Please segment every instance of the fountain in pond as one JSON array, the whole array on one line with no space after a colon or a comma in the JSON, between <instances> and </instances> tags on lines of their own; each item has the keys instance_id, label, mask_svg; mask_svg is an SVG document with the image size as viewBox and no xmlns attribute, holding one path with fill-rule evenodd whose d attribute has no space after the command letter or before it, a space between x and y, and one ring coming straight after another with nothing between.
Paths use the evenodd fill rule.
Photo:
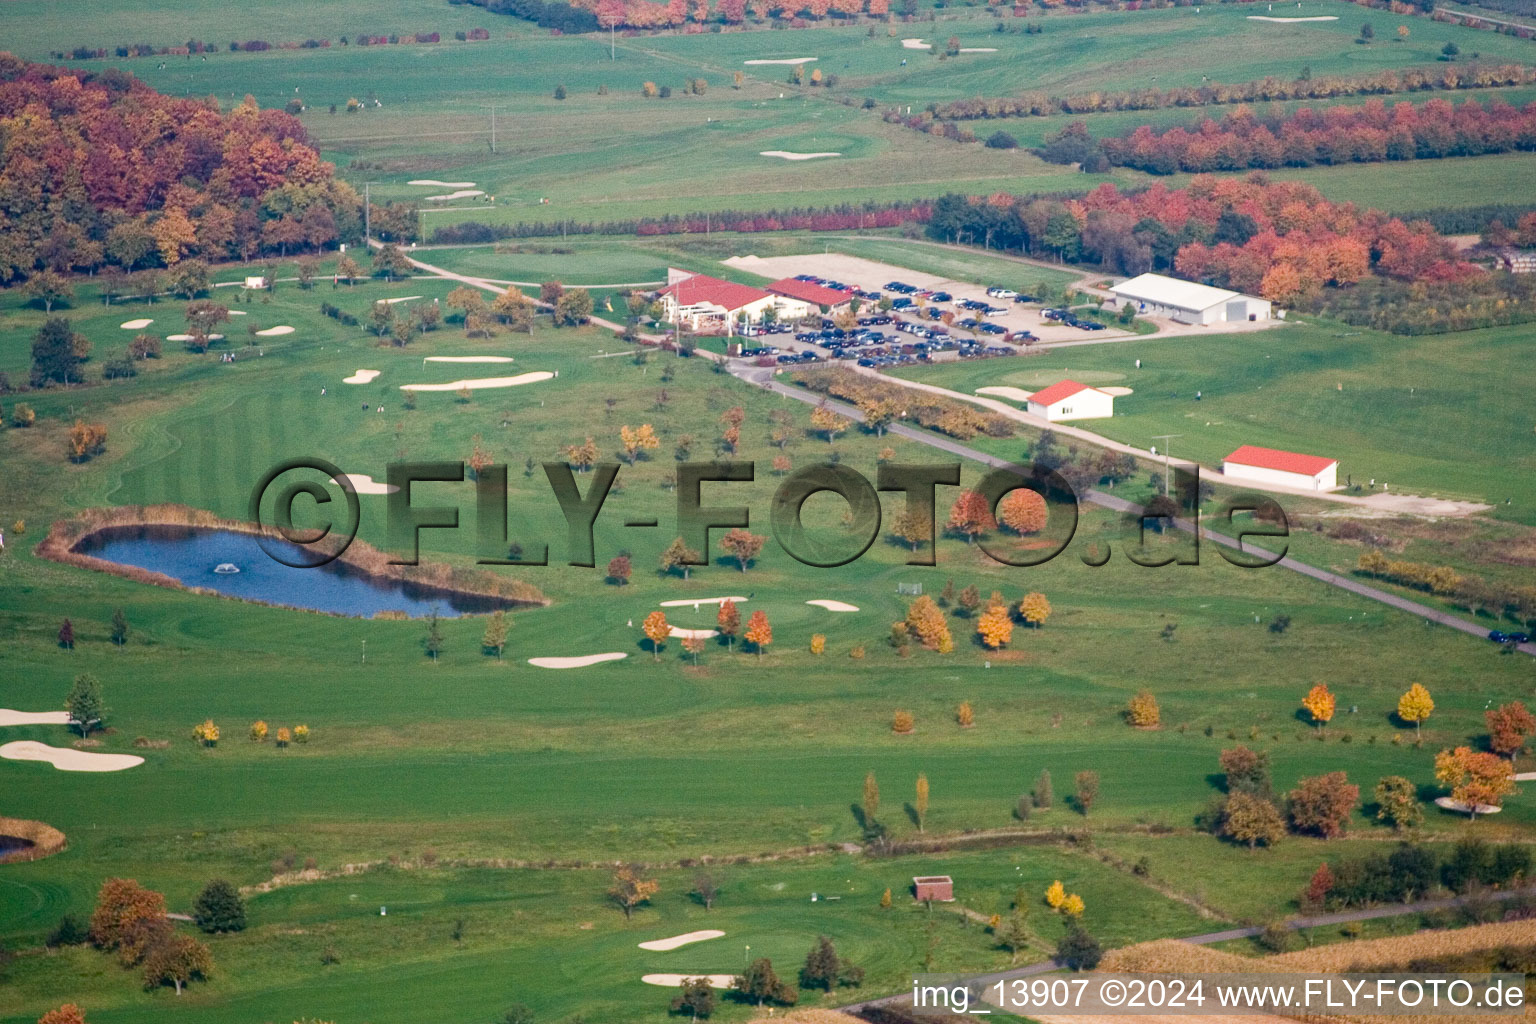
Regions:
<instances>
[{"instance_id":1,"label":"fountain in pond","mask_svg":"<svg viewBox=\"0 0 1536 1024\"><path fill-rule=\"evenodd\" d=\"M213 571L217 574L232 574L241 572L239 567L232 563L225 562L217 565Z\"/></svg>"}]
</instances>

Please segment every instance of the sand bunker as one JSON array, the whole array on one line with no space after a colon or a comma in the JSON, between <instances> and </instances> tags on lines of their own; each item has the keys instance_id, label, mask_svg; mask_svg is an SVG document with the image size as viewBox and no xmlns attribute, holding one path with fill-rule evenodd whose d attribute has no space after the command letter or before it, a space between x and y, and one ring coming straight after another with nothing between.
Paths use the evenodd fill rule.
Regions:
<instances>
[{"instance_id":1,"label":"sand bunker","mask_svg":"<svg viewBox=\"0 0 1536 1024\"><path fill-rule=\"evenodd\" d=\"M472 181L464 182L452 182L433 179L415 179L408 182L409 185L418 186L427 186L449 188L470 188L474 187L476 183Z\"/></svg>"},{"instance_id":2,"label":"sand bunker","mask_svg":"<svg viewBox=\"0 0 1536 1024\"><path fill-rule=\"evenodd\" d=\"M1461 801L1455 800L1448 796L1441 796L1434 801L1437 806L1447 810L1463 813L1468 813L1469 805ZM1476 809L1476 814L1485 815L1499 813L1502 808L1498 806L1479 804ZM0 748L0 755L3 755L4 748Z\"/></svg>"},{"instance_id":3,"label":"sand bunker","mask_svg":"<svg viewBox=\"0 0 1536 1024\"><path fill-rule=\"evenodd\" d=\"M669 636L679 638L693 638L706 639L717 635L717 631L713 629L692 629L682 628L675 626L669 626Z\"/></svg>"},{"instance_id":4,"label":"sand bunker","mask_svg":"<svg viewBox=\"0 0 1536 1024\"><path fill-rule=\"evenodd\" d=\"M697 977L706 977L711 988L728 989L733 984L735 976L730 974L689 975L683 974L660 973L643 975L641 981L646 984L665 987L681 987L685 980L690 980Z\"/></svg>"},{"instance_id":5,"label":"sand bunker","mask_svg":"<svg viewBox=\"0 0 1536 1024\"><path fill-rule=\"evenodd\" d=\"M167 340L177 342L184 342L193 340L193 335L181 333L167 336ZM223 340L225 336L221 334L214 333L207 336L210 342Z\"/></svg>"},{"instance_id":6,"label":"sand bunker","mask_svg":"<svg viewBox=\"0 0 1536 1024\"><path fill-rule=\"evenodd\" d=\"M239 310L229 310L229 315L234 316L244 316L248 315L247 311Z\"/></svg>"},{"instance_id":7,"label":"sand bunker","mask_svg":"<svg viewBox=\"0 0 1536 1024\"><path fill-rule=\"evenodd\" d=\"M281 336L294 333L295 328L287 325L280 325L257 331L255 335L263 337Z\"/></svg>"},{"instance_id":8,"label":"sand bunker","mask_svg":"<svg viewBox=\"0 0 1536 1024\"><path fill-rule=\"evenodd\" d=\"M377 300L376 304L381 303L389 305L419 299L423 297L419 295L413 295Z\"/></svg>"},{"instance_id":9,"label":"sand bunker","mask_svg":"<svg viewBox=\"0 0 1536 1024\"><path fill-rule=\"evenodd\" d=\"M638 943L639 948L654 951L667 951L693 943L722 937L727 933L719 930L699 930L664 939Z\"/></svg>"},{"instance_id":10,"label":"sand bunker","mask_svg":"<svg viewBox=\"0 0 1536 1024\"><path fill-rule=\"evenodd\" d=\"M837 600L827 599L814 599L804 602L808 605L820 607L829 611L843 613L860 611L858 606Z\"/></svg>"},{"instance_id":11,"label":"sand bunker","mask_svg":"<svg viewBox=\"0 0 1536 1024\"><path fill-rule=\"evenodd\" d=\"M462 189L449 193L424 197L426 201L448 201L463 198L478 196L485 194L483 190L473 189Z\"/></svg>"},{"instance_id":12,"label":"sand bunker","mask_svg":"<svg viewBox=\"0 0 1536 1024\"><path fill-rule=\"evenodd\" d=\"M1247 16L1247 20L1253 20L1276 23L1315 22L1338 21L1338 16L1323 16L1280 18L1265 16Z\"/></svg>"},{"instance_id":13,"label":"sand bunker","mask_svg":"<svg viewBox=\"0 0 1536 1024\"><path fill-rule=\"evenodd\" d=\"M1133 389L1128 387L1120 386L1104 386L1096 389L1112 396L1121 397L1129 395L1133 393Z\"/></svg>"},{"instance_id":14,"label":"sand bunker","mask_svg":"<svg viewBox=\"0 0 1536 1024\"><path fill-rule=\"evenodd\" d=\"M511 363L515 361L512 357L500 356L430 356L424 358L422 362L461 363Z\"/></svg>"},{"instance_id":15,"label":"sand bunker","mask_svg":"<svg viewBox=\"0 0 1536 1024\"><path fill-rule=\"evenodd\" d=\"M800 161L841 156L840 152L826 152L800 153L789 151L774 150L770 151L760 151L759 156L772 157L792 161Z\"/></svg>"},{"instance_id":16,"label":"sand bunker","mask_svg":"<svg viewBox=\"0 0 1536 1024\"><path fill-rule=\"evenodd\" d=\"M379 376L381 371L366 369L358 369L353 375L342 379L343 383L352 384L365 384L369 383Z\"/></svg>"},{"instance_id":17,"label":"sand bunker","mask_svg":"<svg viewBox=\"0 0 1536 1024\"><path fill-rule=\"evenodd\" d=\"M368 474L343 474L344 479L359 495L385 495L398 491L397 487L374 481Z\"/></svg>"},{"instance_id":18,"label":"sand bunker","mask_svg":"<svg viewBox=\"0 0 1536 1024\"><path fill-rule=\"evenodd\" d=\"M696 605L718 605L728 601L739 604L746 602L749 598L737 596L718 597L663 601L659 603L663 607L680 607Z\"/></svg>"},{"instance_id":19,"label":"sand bunker","mask_svg":"<svg viewBox=\"0 0 1536 1024\"><path fill-rule=\"evenodd\" d=\"M147 327L153 323L153 319L147 318L128 320L120 324L120 329L131 330L138 330Z\"/></svg>"},{"instance_id":20,"label":"sand bunker","mask_svg":"<svg viewBox=\"0 0 1536 1024\"><path fill-rule=\"evenodd\" d=\"M611 661L623 660L628 655L620 652L606 653L575 657L538 657L528 659L528 663L536 667L552 669L564 669L585 667Z\"/></svg>"},{"instance_id":21,"label":"sand bunker","mask_svg":"<svg viewBox=\"0 0 1536 1024\"><path fill-rule=\"evenodd\" d=\"M813 57L797 57L799 58L777 59L758 59L746 60L742 63L749 66L772 65L797 65L815 61L819 58Z\"/></svg>"},{"instance_id":22,"label":"sand bunker","mask_svg":"<svg viewBox=\"0 0 1536 1024\"><path fill-rule=\"evenodd\" d=\"M1008 386L989 386L976 389L976 394L981 395L1001 397L1020 402L1027 402L1031 397L1033 393L1016 387Z\"/></svg>"},{"instance_id":23,"label":"sand bunker","mask_svg":"<svg viewBox=\"0 0 1536 1024\"><path fill-rule=\"evenodd\" d=\"M66 748L59 748L33 741L16 741L0 746L0 757L5 759L50 762L57 770L81 772L109 772L125 770L143 764L144 758L133 755L97 753Z\"/></svg>"},{"instance_id":24,"label":"sand bunker","mask_svg":"<svg viewBox=\"0 0 1536 1024\"><path fill-rule=\"evenodd\" d=\"M400 386L400 390L432 392L487 389L511 387L553 378L554 374L548 371L533 371L510 377L481 378L460 380L444 384L409 384Z\"/></svg>"},{"instance_id":25,"label":"sand bunker","mask_svg":"<svg viewBox=\"0 0 1536 1024\"><path fill-rule=\"evenodd\" d=\"M910 49L927 49L929 44L920 38L908 38L901 41L903 48Z\"/></svg>"},{"instance_id":26,"label":"sand bunker","mask_svg":"<svg viewBox=\"0 0 1536 1024\"><path fill-rule=\"evenodd\" d=\"M62 724L67 725L70 721L68 711L26 712L0 708L0 726L16 726L42 724Z\"/></svg>"}]
</instances>

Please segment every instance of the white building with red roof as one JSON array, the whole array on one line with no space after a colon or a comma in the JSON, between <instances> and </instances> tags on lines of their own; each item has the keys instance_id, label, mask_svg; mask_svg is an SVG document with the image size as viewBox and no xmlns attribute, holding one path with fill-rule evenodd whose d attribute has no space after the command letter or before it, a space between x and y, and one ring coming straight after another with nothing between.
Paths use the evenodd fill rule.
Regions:
<instances>
[{"instance_id":1,"label":"white building with red roof","mask_svg":"<svg viewBox=\"0 0 1536 1024\"><path fill-rule=\"evenodd\" d=\"M815 306L807 302L771 293L762 289L701 274L690 274L669 269L669 284L658 293L664 309L663 318L672 323L682 322L695 331L717 328L728 331L743 321L759 322L766 311L772 310L777 319L799 319L815 311Z\"/></svg>"},{"instance_id":2,"label":"white building with red roof","mask_svg":"<svg viewBox=\"0 0 1536 1024\"><path fill-rule=\"evenodd\" d=\"M1113 416L1113 395L1069 379L1060 381L1032 394L1026 403L1029 414L1054 422L1078 419L1107 418Z\"/></svg>"},{"instance_id":3,"label":"white building with red roof","mask_svg":"<svg viewBox=\"0 0 1536 1024\"><path fill-rule=\"evenodd\" d=\"M848 306L854 296L851 292L833 289L819 283L799 280L792 278L785 278L766 285L768 291L778 295L810 303L822 308L823 312L837 312Z\"/></svg>"},{"instance_id":4,"label":"white building with red roof","mask_svg":"<svg viewBox=\"0 0 1536 1024\"><path fill-rule=\"evenodd\" d=\"M1337 460L1326 457L1244 445L1223 459L1222 473L1230 479L1303 490L1330 491L1337 488Z\"/></svg>"}]
</instances>

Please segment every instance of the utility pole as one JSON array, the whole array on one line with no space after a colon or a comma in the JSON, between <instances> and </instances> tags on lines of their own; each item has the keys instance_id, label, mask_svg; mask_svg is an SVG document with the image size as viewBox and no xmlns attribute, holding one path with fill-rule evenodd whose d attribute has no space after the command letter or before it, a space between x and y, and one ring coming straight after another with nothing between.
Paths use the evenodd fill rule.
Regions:
<instances>
[{"instance_id":1,"label":"utility pole","mask_svg":"<svg viewBox=\"0 0 1536 1024\"><path fill-rule=\"evenodd\" d=\"M495 106L493 103L490 107L490 130L491 134L490 141L490 147L493 154L497 153Z\"/></svg>"},{"instance_id":2,"label":"utility pole","mask_svg":"<svg viewBox=\"0 0 1536 1024\"><path fill-rule=\"evenodd\" d=\"M371 214L370 185L381 182L369 181L363 183L365 191L365 252L368 248L371 240Z\"/></svg>"},{"instance_id":3,"label":"utility pole","mask_svg":"<svg viewBox=\"0 0 1536 1024\"><path fill-rule=\"evenodd\" d=\"M1165 472L1165 495L1167 495L1170 489L1171 459L1171 439L1181 437L1183 435L1172 434L1168 435L1156 435L1151 438L1154 440L1165 440L1164 450Z\"/></svg>"}]
</instances>

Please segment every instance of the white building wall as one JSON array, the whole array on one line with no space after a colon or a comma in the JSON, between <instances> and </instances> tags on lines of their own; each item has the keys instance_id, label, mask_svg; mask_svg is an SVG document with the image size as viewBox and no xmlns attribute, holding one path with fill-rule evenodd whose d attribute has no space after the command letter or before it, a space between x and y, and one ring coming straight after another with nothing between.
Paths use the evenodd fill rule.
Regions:
<instances>
[{"instance_id":1,"label":"white building wall","mask_svg":"<svg viewBox=\"0 0 1536 1024\"><path fill-rule=\"evenodd\" d=\"M1062 399L1047 408L1035 402L1028 402L1028 413L1054 422L1081 419L1108 418L1113 416L1113 396L1095 389L1088 389Z\"/></svg>"},{"instance_id":2,"label":"white building wall","mask_svg":"<svg viewBox=\"0 0 1536 1024\"><path fill-rule=\"evenodd\" d=\"M1315 476L1229 462L1224 462L1222 469L1224 476L1231 479L1304 490L1329 491L1337 488L1337 462L1332 464Z\"/></svg>"}]
</instances>

